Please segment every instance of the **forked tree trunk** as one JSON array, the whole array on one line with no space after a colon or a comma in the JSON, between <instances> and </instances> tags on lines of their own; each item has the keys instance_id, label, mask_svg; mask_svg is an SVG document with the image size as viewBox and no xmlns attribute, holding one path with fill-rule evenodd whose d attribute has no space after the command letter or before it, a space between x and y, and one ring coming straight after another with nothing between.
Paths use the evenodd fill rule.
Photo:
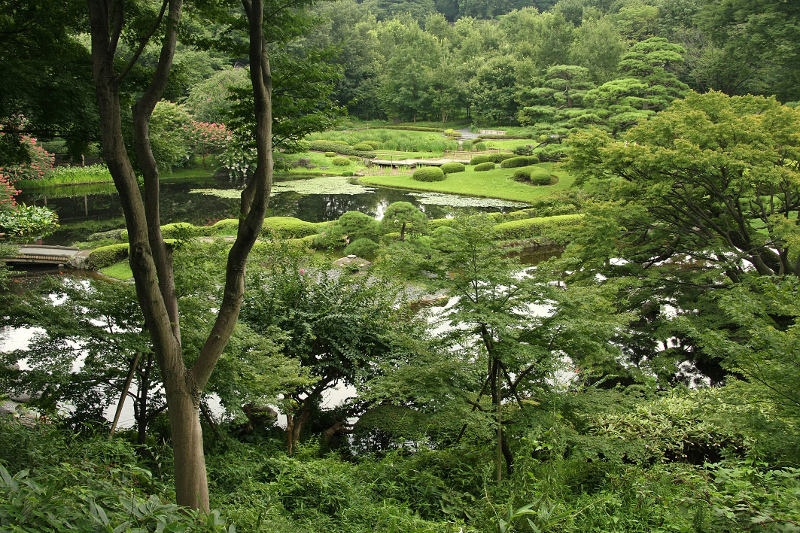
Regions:
<instances>
[{"instance_id":1,"label":"forked tree trunk","mask_svg":"<svg viewBox=\"0 0 800 533\"><path fill-rule=\"evenodd\" d=\"M181 343L177 299L174 288L172 261L160 231L158 172L152 154L148 134L150 116L166 85L177 41L177 32L182 6L182 0L163 0L160 15L128 66L119 74L115 69L117 47L125 25L124 0L88 0L92 45L92 67L99 109L103 154L119 194L129 235L129 258L139 301L164 383L174 451L176 500L178 504L208 511L209 503L199 412L201 393L233 331L244 295L245 262L261 229L272 178L271 79L263 32L263 0L241 0L249 21L251 71L257 126L256 135L258 159L256 170L242 194L239 229L226 263L224 293L215 322L192 368L185 367ZM145 45L159 29L163 29L159 59L150 84L134 106L134 146L144 178L144 193L140 192L131 160L124 143L120 105L120 84Z\"/></svg>"}]
</instances>

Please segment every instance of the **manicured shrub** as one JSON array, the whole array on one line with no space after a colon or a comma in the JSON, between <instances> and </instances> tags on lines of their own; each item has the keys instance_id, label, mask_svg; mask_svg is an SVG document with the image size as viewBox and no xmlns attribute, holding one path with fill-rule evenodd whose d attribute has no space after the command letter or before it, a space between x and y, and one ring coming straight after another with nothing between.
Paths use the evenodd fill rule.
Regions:
<instances>
[{"instance_id":1,"label":"manicured shrub","mask_svg":"<svg viewBox=\"0 0 800 533\"><path fill-rule=\"evenodd\" d=\"M487 162L500 163L505 160L514 157L514 154L508 153L493 153L491 154L481 154L473 157L470 161L470 165L477 165L481 163Z\"/></svg>"},{"instance_id":2,"label":"manicured shrub","mask_svg":"<svg viewBox=\"0 0 800 533\"><path fill-rule=\"evenodd\" d=\"M481 141L480 141L473 143L472 149L476 151L481 151L486 150L487 147L485 142Z\"/></svg>"},{"instance_id":3,"label":"manicured shrub","mask_svg":"<svg viewBox=\"0 0 800 533\"><path fill-rule=\"evenodd\" d=\"M336 152L328 151L329 152L325 152L324 155L325 157L332 158L336 156Z\"/></svg>"},{"instance_id":4,"label":"manicured shrub","mask_svg":"<svg viewBox=\"0 0 800 533\"><path fill-rule=\"evenodd\" d=\"M464 164L457 162L449 162L441 165L441 170L446 174L456 173L465 171L465 168Z\"/></svg>"},{"instance_id":5,"label":"manicured shrub","mask_svg":"<svg viewBox=\"0 0 800 533\"><path fill-rule=\"evenodd\" d=\"M353 149L360 151L373 151L381 144L375 141L362 141L353 145Z\"/></svg>"},{"instance_id":6,"label":"manicured shrub","mask_svg":"<svg viewBox=\"0 0 800 533\"><path fill-rule=\"evenodd\" d=\"M537 175L535 176L531 176L531 182L533 185L542 186L551 185L557 182L558 178L554 175Z\"/></svg>"},{"instance_id":7,"label":"manicured shrub","mask_svg":"<svg viewBox=\"0 0 800 533\"><path fill-rule=\"evenodd\" d=\"M315 223L306 221L293 217L269 217L264 220L262 231L262 235L273 235L282 238L301 238L319 233L319 226Z\"/></svg>"},{"instance_id":8,"label":"manicured shrub","mask_svg":"<svg viewBox=\"0 0 800 533\"><path fill-rule=\"evenodd\" d=\"M495 163L490 161L481 163L475 165L474 170L477 172L492 170L495 168Z\"/></svg>"},{"instance_id":9,"label":"manicured shrub","mask_svg":"<svg viewBox=\"0 0 800 533\"><path fill-rule=\"evenodd\" d=\"M367 238L360 238L350 243L345 249L343 254L348 255L355 255L361 258L366 259L371 261L375 258L380 247L380 245L371 239Z\"/></svg>"},{"instance_id":10,"label":"manicured shrub","mask_svg":"<svg viewBox=\"0 0 800 533\"><path fill-rule=\"evenodd\" d=\"M129 247L127 243L121 243L119 244L114 244L97 248L91 252L86 261L86 268L90 270L98 270L109 266L123 260L128 257Z\"/></svg>"},{"instance_id":11,"label":"manicured shrub","mask_svg":"<svg viewBox=\"0 0 800 533\"><path fill-rule=\"evenodd\" d=\"M531 182L531 174L530 170L526 170L520 169L513 174L512 179L515 181L527 183Z\"/></svg>"},{"instance_id":12,"label":"manicured shrub","mask_svg":"<svg viewBox=\"0 0 800 533\"><path fill-rule=\"evenodd\" d=\"M161 227L161 231L164 238L185 239L197 236L203 233L201 229L189 223L183 222L176 223L167 224Z\"/></svg>"},{"instance_id":13,"label":"manicured shrub","mask_svg":"<svg viewBox=\"0 0 800 533\"><path fill-rule=\"evenodd\" d=\"M535 156L519 156L503 160L501 163L501 168L515 168L527 166L538 163L538 158Z\"/></svg>"},{"instance_id":14,"label":"manicured shrub","mask_svg":"<svg viewBox=\"0 0 800 533\"><path fill-rule=\"evenodd\" d=\"M499 223L494 228L497 236L501 239L525 239L545 237L546 238L560 240L561 235L565 234L567 230L575 227L582 223L583 219L583 215L577 214L570 214L547 217L538 217Z\"/></svg>"},{"instance_id":15,"label":"manicured shrub","mask_svg":"<svg viewBox=\"0 0 800 533\"><path fill-rule=\"evenodd\" d=\"M331 161L334 166L347 166L351 164L351 160L346 157L340 156L336 156L338 157L334 157Z\"/></svg>"},{"instance_id":16,"label":"manicured shrub","mask_svg":"<svg viewBox=\"0 0 800 533\"><path fill-rule=\"evenodd\" d=\"M412 178L417 181L428 182L442 181L447 177L440 167L423 167L418 169L413 173Z\"/></svg>"},{"instance_id":17,"label":"manicured shrub","mask_svg":"<svg viewBox=\"0 0 800 533\"><path fill-rule=\"evenodd\" d=\"M239 220L237 219L223 219L218 221L210 227L209 235L233 235L237 233Z\"/></svg>"},{"instance_id":18,"label":"manicured shrub","mask_svg":"<svg viewBox=\"0 0 800 533\"><path fill-rule=\"evenodd\" d=\"M366 157L370 158L375 157L375 153L371 150L362 151L350 146L347 143L340 141L318 140L314 140L309 143L309 150L321 152L326 154L332 152L336 154L351 156Z\"/></svg>"}]
</instances>

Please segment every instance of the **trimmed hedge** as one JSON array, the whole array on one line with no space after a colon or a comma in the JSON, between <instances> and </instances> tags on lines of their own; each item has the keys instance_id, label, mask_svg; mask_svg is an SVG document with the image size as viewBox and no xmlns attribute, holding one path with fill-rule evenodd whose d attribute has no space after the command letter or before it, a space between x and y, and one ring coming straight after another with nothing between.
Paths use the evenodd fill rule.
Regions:
<instances>
[{"instance_id":1,"label":"trimmed hedge","mask_svg":"<svg viewBox=\"0 0 800 533\"><path fill-rule=\"evenodd\" d=\"M441 170L446 174L456 173L465 171L465 165L461 163L457 162L449 162L441 165Z\"/></svg>"},{"instance_id":2,"label":"trimmed hedge","mask_svg":"<svg viewBox=\"0 0 800 533\"><path fill-rule=\"evenodd\" d=\"M372 150L364 151L358 150L340 141L314 140L309 143L309 150L326 153L331 152L342 155L363 157L368 158L375 158L375 154Z\"/></svg>"},{"instance_id":3,"label":"trimmed hedge","mask_svg":"<svg viewBox=\"0 0 800 533\"><path fill-rule=\"evenodd\" d=\"M512 176L512 180L520 182L529 183L531 182L531 172L532 171L528 170L521 169L516 171Z\"/></svg>"},{"instance_id":4,"label":"trimmed hedge","mask_svg":"<svg viewBox=\"0 0 800 533\"><path fill-rule=\"evenodd\" d=\"M438 167L422 167L414 171L412 178L417 181L428 182L443 181L446 177L446 176L442 169Z\"/></svg>"},{"instance_id":5,"label":"trimmed hedge","mask_svg":"<svg viewBox=\"0 0 800 533\"><path fill-rule=\"evenodd\" d=\"M485 162L475 165L474 170L474 171L479 172L485 171L492 170L495 168L495 163L490 161L489 162Z\"/></svg>"},{"instance_id":6,"label":"trimmed hedge","mask_svg":"<svg viewBox=\"0 0 800 533\"><path fill-rule=\"evenodd\" d=\"M518 156L503 160L501 163L501 168L515 168L533 165L539 162L538 157L534 156Z\"/></svg>"},{"instance_id":7,"label":"trimmed hedge","mask_svg":"<svg viewBox=\"0 0 800 533\"><path fill-rule=\"evenodd\" d=\"M514 154L510 153L494 153L490 154L480 154L473 157L470 161L470 165L476 165L487 162L500 163L505 160L514 157Z\"/></svg>"},{"instance_id":8,"label":"trimmed hedge","mask_svg":"<svg viewBox=\"0 0 800 533\"><path fill-rule=\"evenodd\" d=\"M209 227L207 234L211 236L220 235L235 235L238 229L238 219L222 219Z\"/></svg>"},{"instance_id":9,"label":"trimmed hedge","mask_svg":"<svg viewBox=\"0 0 800 533\"><path fill-rule=\"evenodd\" d=\"M317 223L305 221L294 217L271 217L265 218L262 230L262 235L273 235L282 238L300 238L315 235L320 231Z\"/></svg>"},{"instance_id":10,"label":"trimmed hedge","mask_svg":"<svg viewBox=\"0 0 800 533\"><path fill-rule=\"evenodd\" d=\"M546 217L536 217L499 223L494 227L496 234L500 239L512 240L518 240L543 237L548 238L558 238L557 233L576 227L583 222L584 215L580 214L568 214Z\"/></svg>"},{"instance_id":11,"label":"trimmed hedge","mask_svg":"<svg viewBox=\"0 0 800 533\"><path fill-rule=\"evenodd\" d=\"M554 175L537 175L531 177L531 182L533 185L542 186L552 185L558 181L558 177Z\"/></svg>"},{"instance_id":12,"label":"trimmed hedge","mask_svg":"<svg viewBox=\"0 0 800 533\"><path fill-rule=\"evenodd\" d=\"M110 266L127 258L129 253L129 247L128 243L121 243L101 247L94 249L89 255L86 262L86 268L90 270L98 270Z\"/></svg>"},{"instance_id":13,"label":"trimmed hedge","mask_svg":"<svg viewBox=\"0 0 800 533\"><path fill-rule=\"evenodd\" d=\"M338 156L333 158L332 159L331 161L334 166L347 166L351 164L351 160L349 158L342 156Z\"/></svg>"},{"instance_id":14,"label":"trimmed hedge","mask_svg":"<svg viewBox=\"0 0 800 533\"><path fill-rule=\"evenodd\" d=\"M380 143L376 141L362 141L353 145L353 149L360 151L373 151L377 149L380 145Z\"/></svg>"}]
</instances>

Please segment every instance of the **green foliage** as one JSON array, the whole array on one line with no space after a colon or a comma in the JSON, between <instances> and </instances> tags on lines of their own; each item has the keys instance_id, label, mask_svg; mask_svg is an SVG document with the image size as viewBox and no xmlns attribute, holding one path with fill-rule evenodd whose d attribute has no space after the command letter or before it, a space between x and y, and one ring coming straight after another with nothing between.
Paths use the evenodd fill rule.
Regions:
<instances>
[{"instance_id":1,"label":"green foliage","mask_svg":"<svg viewBox=\"0 0 800 533\"><path fill-rule=\"evenodd\" d=\"M342 157L340 156L338 157L334 157L331 161L334 166L348 166L352 163L350 159L346 157Z\"/></svg>"},{"instance_id":2,"label":"green foliage","mask_svg":"<svg viewBox=\"0 0 800 533\"><path fill-rule=\"evenodd\" d=\"M44 207L36 206L18 205L12 208L0 210L0 233L5 233L12 241L19 242L28 241L48 235L58 228L58 217L56 212Z\"/></svg>"},{"instance_id":3,"label":"green foliage","mask_svg":"<svg viewBox=\"0 0 800 533\"><path fill-rule=\"evenodd\" d=\"M428 220L425 214L409 202L394 202L387 207L381 222L381 226L383 233L390 233L399 230L400 236L400 241L404 240L407 232L419 235L425 233Z\"/></svg>"},{"instance_id":4,"label":"green foliage","mask_svg":"<svg viewBox=\"0 0 800 533\"><path fill-rule=\"evenodd\" d=\"M495 168L495 163L490 161L485 162L479 163L474 166L474 171L477 172L482 172L492 170Z\"/></svg>"},{"instance_id":5,"label":"green foliage","mask_svg":"<svg viewBox=\"0 0 800 533\"><path fill-rule=\"evenodd\" d=\"M441 170L446 174L457 173L465 171L465 166L463 163L455 162L448 162L441 165Z\"/></svg>"},{"instance_id":6,"label":"green foliage","mask_svg":"<svg viewBox=\"0 0 800 533\"><path fill-rule=\"evenodd\" d=\"M354 150L367 152L376 150L380 147L380 143L376 141L362 141L353 145Z\"/></svg>"},{"instance_id":7,"label":"green foliage","mask_svg":"<svg viewBox=\"0 0 800 533\"><path fill-rule=\"evenodd\" d=\"M151 145L154 157L161 172L170 172L174 167L182 165L188 161L190 153L190 139L191 117L183 106L162 99L156 106L153 112L149 127Z\"/></svg>"},{"instance_id":8,"label":"green foliage","mask_svg":"<svg viewBox=\"0 0 800 533\"><path fill-rule=\"evenodd\" d=\"M362 151L349 146L345 143L325 140L311 140L309 143L309 149L313 151L317 151L321 152L339 154L347 156L354 156L368 158L372 158L376 156L372 150Z\"/></svg>"},{"instance_id":9,"label":"green foliage","mask_svg":"<svg viewBox=\"0 0 800 533\"><path fill-rule=\"evenodd\" d=\"M422 167L415 170L412 176L413 180L426 182L443 181L446 177L446 175L440 167Z\"/></svg>"},{"instance_id":10,"label":"green foliage","mask_svg":"<svg viewBox=\"0 0 800 533\"><path fill-rule=\"evenodd\" d=\"M527 166L535 164L539 162L538 157L534 156L519 156L506 159L501 162L501 168L514 168Z\"/></svg>"},{"instance_id":11,"label":"green foliage","mask_svg":"<svg viewBox=\"0 0 800 533\"><path fill-rule=\"evenodd\" d=\"M128 243L122 243L120 244L114 244L97 248L92 251L86 261L86 266L88 269L95 270L109 266L122 260L128 257Z\"/></svg>"},{"instance_id":12,"label":"green foliage","mask_svg":"<svg viewBox=\"0 0 800 533\"><path fill-rule=\"evenodd\" d=\"M216 512L206 516L186 510L165 502L161 495L169 490L147 470L138 466L133 447L118 439L110 440L106 437L72 437L51 427L26 428L14 422L0 421L7 445L0 460L0 527L12 531L152 531L225 532L227 527Z\"/></svg>"},{"instance_id":13,"label":"green foliage","mask_svg":"<svg viewBox=\"0 0 800 533\"><path fill-rule=\"evenodd\" d=\"M361 258L369 260L374 260L381 246L376 242L368 238L359 238L347 245L344 250L344 255L354 255Z\"/></svg>"},{"instance_id":14,"label":"green foliage","mask_svg":"<svg viewBox=\"0 0 800 533\"><path fill-rule=\"evenodd\" d=\"M12 185L22 181L37 181L43 179L53 169L55 158L53 154L44 149L36 138L22 134L19 138L19 147L20 153L18 158L4 161L0 160L0 167L3 173ZM12 136L0 129L0 146L5 145Z\"/></svg>"},{"instance_id":15,"label":"green foliage","mask_svg":"<svg viewBox=\"0 0 800 533\"><path fill-rule=\"evenodd\" d=\"M500 163L506 159L514 157L514 154L508 153L499 153L481 154L477 155L473 157L470 161L469 165L478 165L487 162Z\"/></svg>"},{"instance_id":16,"label":"green foliage","mask_svg":"<svg viewBox=\"0 0 800 533\"><path fill-rule=\"evenodd\" d=\"M301 238L319 233L319 225L315 223L305 221L292 217L266 217L262 229L262 235L270 235L279 238Z\"/></svg>"},{"instance_id":17,"label":"green foliage","mask_svg":"<svg viewBox=\"0 0 800 533\"><path fill-rule=\"evenodd\" d=\"M520 169L515 171L512 177L513 180L522 182L526 182L531 183L531 170Z\"/></svg>"},{"instance_id":18,"label":"green foliage","mask_svg":"<svg viewBox=\"0 0 800 533\"><path fill-rule=\"evenodd\" d=\"M43 185L79 184L90 183L106 183L112 181L111 176L106 166L101 164L96 164L85 166L58 166L48 173L41 183ZM30 182L23 182L21 185L25 186ZM34 185L34 183L29 184Z\"/></svg>"},{"instance_id":19,"label":"green foliage","mask_svg":"<svg viewBox=\"0 0 800 533\"><path fill-rule=\"evenodd\" d=\"M557 177L553 175L543 175L539 175L531 176L530 180L533 185L542 186L551 185L557 182Z\"/></svg>"}]
</instances>

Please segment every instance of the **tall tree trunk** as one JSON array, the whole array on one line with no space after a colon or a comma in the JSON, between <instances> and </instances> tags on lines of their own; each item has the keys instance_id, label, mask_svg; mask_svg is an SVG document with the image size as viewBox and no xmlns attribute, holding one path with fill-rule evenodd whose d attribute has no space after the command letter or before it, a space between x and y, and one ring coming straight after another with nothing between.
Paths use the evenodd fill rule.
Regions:
<instances>
[{"instance_id":1,"label":"tall tree trunk","mask_svg":"<svg viewBox=\"0 0 800 533\"><path fill-rule=\"evenodd\" d=\"M271 112L271 79L263 32L263 1L242 0L250 25L250 58L257 125L258 167L242 194L239 229L228 256L223 297L213 327L192 368L187 369L183 357L171 258L160 231L158 170L153 159L148 134L150 116L166 85L177 41L177 32L182 6L182 0L163 0L160 14L148 36L143 39L127 67L119 75L114 68L117 49L125 24L124 2L120 0L88 0L92 47L92 67L99 109L103 154L119 194L129 235L129 259L139 301L165 388L174 450L176 499L178 504L208 511L209 503L199 412L201 393L233 331L244 294L245 263L262 226L272 177ZM120 102L120 83L150 39L161 27L164 31L159 59L150 84L134 106L134 147L145 179L144 196L140 192L135 173L123 141Z\"/></svg>"}]
</instances>

